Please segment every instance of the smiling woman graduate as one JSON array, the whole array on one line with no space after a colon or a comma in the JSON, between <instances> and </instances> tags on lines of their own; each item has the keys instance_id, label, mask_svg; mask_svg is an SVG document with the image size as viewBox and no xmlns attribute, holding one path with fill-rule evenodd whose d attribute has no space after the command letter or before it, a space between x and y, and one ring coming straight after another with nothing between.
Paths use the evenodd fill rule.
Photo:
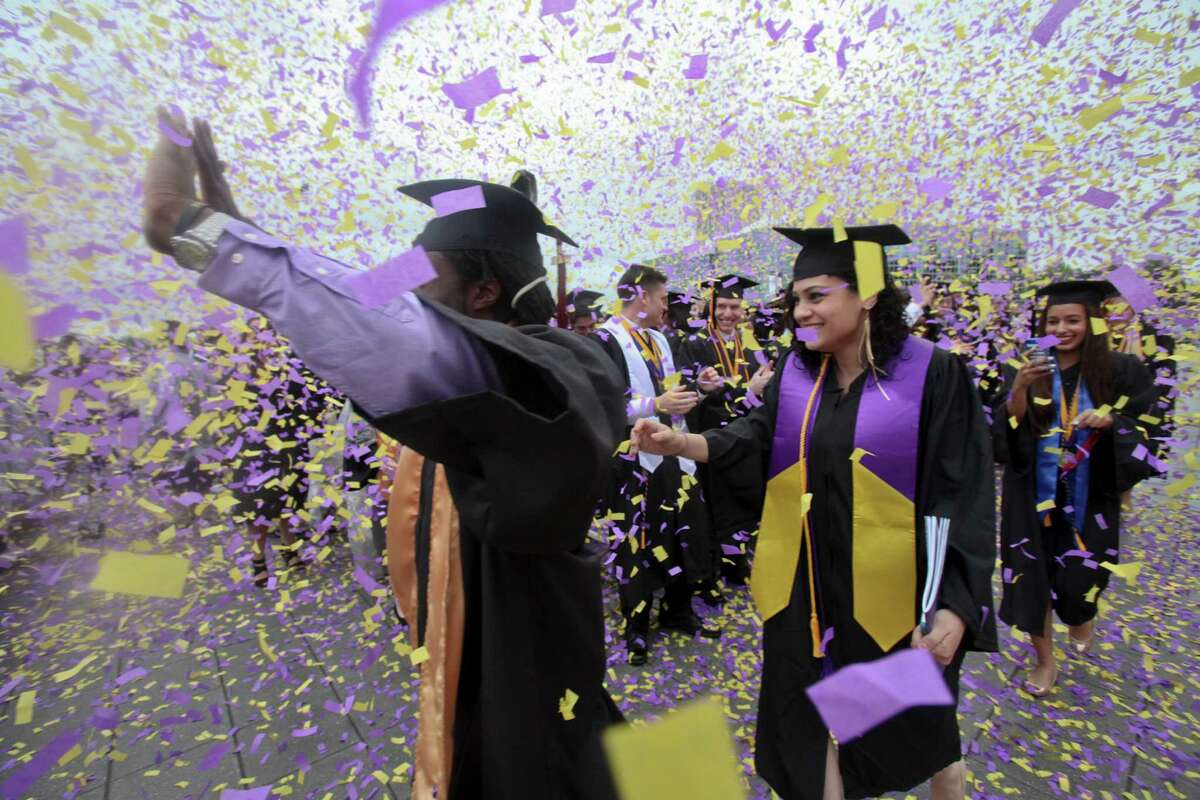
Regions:
<instances>
[{"instance_id":1,"label":"smiling woman graduate","mask_svg":"<svg viewBox=\"0 0 1200 800\"><path fill-rule=\"evenodd\" d=\"M1110 351L1102 303L1116 291L1108 281L1073 280L1048 285L1037 292L1047 302L1036 323L1037 336L1055 336L1056 344L1028 359L1019 371L1008 367L1004 393L994 416L995 454L1005 465L1001 519L1001 554L1004 577L1001 619L1031 635L1038 661L1023 685L1033 696L1045 696L1053 688L1058 672L1052 644L1052 611L1068 626L1073 653L1086 654L1092 643L1098 595L1106 587L1110 573L1101 563L1117 563L1120 531L1119 495L1155 471L1148 458L1148 441L1137 420L1157 398L1151 376L1135 356ZM1139 444L1145 456L1136 459Z\"/></svg>"},{"instance_id":2,"label":"smiling woman graduate","mask_svg":"<svg viewBox=\"0 0 1200 800\"><path fill-rule=\"evenodd\" d=\"M631 440L641 450L692 457L741 490L765 498L751 588L764 622L764 657L756 742L756 769L782 798L863 797L909 788L932 777L933 798L963 797L963 769L955 706L914 708L895 716L851 743L835 744L805 690L830 671L913 646L929 649L944 667L944 678L957 697L959 670L966 650L995 650L996 638L989 588L994 559L994 485L988 429L969 373L956 357L908 334L903 299L888 277L883 247L910 242L898 227L889 225L839 229L776 229L804 247L795 261L789 311L798 336L764 393L762 405L724 427L696 435L672 431L649 420L640 420ZM927 516L950 520L943 578L927 635L918 627L927 554L917 523Z\"/></svg>"}]
</instances>

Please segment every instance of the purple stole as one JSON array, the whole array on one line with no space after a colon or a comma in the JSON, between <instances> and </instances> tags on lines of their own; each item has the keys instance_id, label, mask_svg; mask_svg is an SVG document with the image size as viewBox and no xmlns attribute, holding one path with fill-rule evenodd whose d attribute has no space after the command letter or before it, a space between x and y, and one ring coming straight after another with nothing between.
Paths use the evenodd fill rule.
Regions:
<instances>
[{"instance_id":1,"label":"purple stole","mask_svg":"<svg viewBox=\"0 0 1200 800\"><path fill-rule=\"evenodd\" d=\"M855 422L853 462L852 553L854 616L884 652L890 649L916 626L917 559L915 498L921 410L925 381L934 348L933 344L910 336L880 381L868 373ZM755 600L764 621L789 604L812 496L807 489L807 453L800 454L801 429L811 400L805 439L810 441L821 398L814 378L792 352L783 367L763 515L751 584ZM820 548L822 538L838 533L813 529L810 547ZM810 581L816 578L810 561Z\"/></svg>"}]
</instances>

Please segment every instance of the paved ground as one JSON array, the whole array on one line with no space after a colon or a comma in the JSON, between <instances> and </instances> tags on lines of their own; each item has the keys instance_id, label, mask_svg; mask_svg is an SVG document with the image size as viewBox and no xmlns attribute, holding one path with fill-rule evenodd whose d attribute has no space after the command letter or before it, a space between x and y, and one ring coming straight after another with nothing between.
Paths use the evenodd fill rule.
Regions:
<instances>
[{"instance_id":1,"label":"paved ground","mask_svg":"<svg viewBox=\"0 0 1200 800\"><path fill-rule=\"evenodd\" d=\"M414 674L401 631L367 594L372 585L355 576L348 549L338 541L301 577L285 577L271 591L249 591L235 561L244 550L237 536L219 525L162 536L165 523L136 505L131 491L105 501L114 525L101 542L78 541L69 509L16 539L27 549L6 554L0 581L0 797L114 800L220 797L221 790L273 786L272 798L407 798L414 732ZM1027 647L1004 629L1001 654L968 657L960 711L974 797L1200 798L1200 683L1195 668L1200 632L1195 623L1198 503L1165 496L1162 482L1140 488L1126 536L1130 560L1145 563L1133 582L1114 578L1095 653L1068 661L1053 697L1039 702L1015 689L1028 660ZM717 615L728 631L720 642L690 641L676 634L660 637L647 667L627 668L614 633L618 617L611 612L609 688L631 719L655 717L685 699L715 693L723 697L747 777L748 797L767 797L766 787L752 777L751 747L758 677L758 629L743 591ZM109 550L183 553L194 567L182 599L147 598L88 589L102 552Z\"/></svg>"}]
</instances>

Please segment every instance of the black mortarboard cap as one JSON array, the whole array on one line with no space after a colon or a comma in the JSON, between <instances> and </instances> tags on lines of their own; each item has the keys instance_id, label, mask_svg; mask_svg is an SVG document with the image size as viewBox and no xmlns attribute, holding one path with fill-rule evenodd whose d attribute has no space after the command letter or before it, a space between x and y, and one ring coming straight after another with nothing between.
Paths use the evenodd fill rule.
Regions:
<instances>
[{"instance_id":1,"label":"black mortarboard cap","mask_svg":"<svg viewBox=\"0 0 1200 800\"><path fill-rule=\"evenodd\" d=\"M1076 303L1095 308L1100 307L1104 301L1119 294L1117 288L1108 280L1068 280L1050 284L1037 290L1037 296L1047 298L1047 306Z\"/></svg>"},{"instance_id":2,"label":"black mortarboard cap","mask_svg":"<svg viewBox=\"0 0 1200 800\"><path fill-rule=\"evenodd\" d=\"M883 248L912 243L907 234L896 225L849 226L842 228L847 238L837 242L835 228L774 228L780 233L803 247L793 265L793 281L823 275L842 277L860 287L860 293L869 294L874 292L862 292L862 280L855 267L857 241L861 261L864 253L876 252L883 275L873 277L879 281L878 289L891 283ZM878 245L878 249L864 248L863 244Z\"/></svg>"},{"instance_id":3,"label":"black mortarboard cap","mask_svg":"<svg viewBox=\"0 0 1200 800\"><path fill-rule=\"evenodd\" d=\"M701 284L706 288L714 290L716 297L723 298L742 299L746 290L758 285L758 281L753 280L740 275L728 274L719 277L706 279Z\"/></svg>"},{"instance_id":4,"label":"black mortarboard cap","mask_svg":"<svg viewBox=\"0 0 1200 800\"><path fill-rule=\"evenodd\" d=\"M545 222L541 211L526 195L508 186L465 179L446 179L421 182L399 187L400 192L432 207L437 207L439 196L478 187L477 201L482 198L482 206L473 207L467 192L452 201L449 207L466 206L461 210L454 210L430 220L415 241L427 251L487 250L507 253L516 257L538 271L545 269L537 234L545 235L576 247L575 242L559 229Z\"/></svg>"},{"instance_id":5,"label":"black mortarboard cap","mask_svg":"<svg viewBox=\"0 0 1200 800\"><path fill-rule=\"evenodd\" d=\"M601 292L583 289L575 289L567 294L567 311L572 316L582 316L596 312L599 308L598 300L603 296Z\"/></svg>"}]
</instances>

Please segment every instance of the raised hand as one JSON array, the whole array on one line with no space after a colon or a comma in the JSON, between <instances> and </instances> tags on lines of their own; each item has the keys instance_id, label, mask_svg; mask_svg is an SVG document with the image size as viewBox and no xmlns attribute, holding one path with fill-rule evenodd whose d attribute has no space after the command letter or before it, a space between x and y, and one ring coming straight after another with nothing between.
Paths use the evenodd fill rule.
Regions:
<instances>
[{"instance_id":1,"label":"raised hand","mask_svg":"<svg viewBox=\"0 0 1200 800\"><path fill-rule=\"evenodd\" d=\"M715 368L710 366L703 369L697 377L697 382L702 391L707 392L715 391L723 386L724 381L720 374Z\"/></svg>"},{"instance_id":2,"label":"raised hand","mask_svg":"<svg viewBox=\"0 0 1200 800\"><path fill-rule=\"evenodd\" d=\"M226 164L220 160L213 139L210 125L204 120L196 120L194 124L194 135L193 148L201 190L206 203L213 209L253 225L239 210L224 174Z\"/></svg>"},{"instance_id":3,"label":"raised hand","mask_svg":"<svg viewBox=\"0 0 1200 800\"><path fill-rule=\"evenodd\" d=\"M158 141L147 164L144 176L143 231L147 242L153 250L167 254L171 252L170 240L180 216L193 203L197 201L195 186L196 163L191 145L191 135L185 118L161 106L156 110L160 133Z\"/></svg>"},{"instance_id":4,"label":"raised hand","mask_svg":"<svg viewBox=\"0 0 1200 800\"><path fill-rule=\"evenodd\" d=\"M752 377L749 383L749 388L755 395L760 397L768 385L774 374L771 364L763 364L755 373Z\"/></svg>"}]
</instances>

